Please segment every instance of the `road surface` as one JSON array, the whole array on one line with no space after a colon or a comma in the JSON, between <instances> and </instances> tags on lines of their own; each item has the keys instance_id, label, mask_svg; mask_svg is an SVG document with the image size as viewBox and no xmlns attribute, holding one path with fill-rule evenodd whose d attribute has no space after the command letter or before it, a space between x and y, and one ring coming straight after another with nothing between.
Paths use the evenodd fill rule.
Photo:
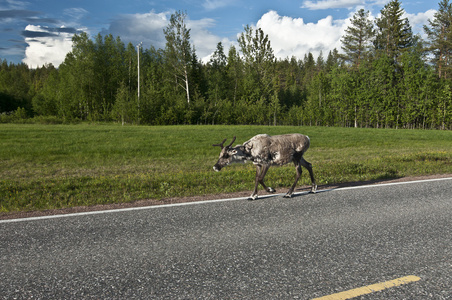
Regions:
<instances>
[{"instance_id":1,"label":"road surface","mask_svg":"<svg viewBox=\"0 0 452 300\"><path fill-rule=\"evenodd\" d=\"M317 194L302 193L290 199L283 199L281 195L252 201L239 199L108 212L43 218L0 221L0 299L268 299L312 299L408 277L420 279L363 295L359 299L452 299L452 178L444 179L322 191Z\"/></svg>"}]
</instances>

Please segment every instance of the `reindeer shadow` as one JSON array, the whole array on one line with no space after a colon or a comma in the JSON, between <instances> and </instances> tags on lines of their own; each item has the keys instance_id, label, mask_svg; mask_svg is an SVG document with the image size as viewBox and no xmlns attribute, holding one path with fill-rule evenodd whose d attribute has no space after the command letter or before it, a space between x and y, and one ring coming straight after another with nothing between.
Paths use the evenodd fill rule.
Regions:
<instances>
[{"instance_id":1,"label":"reindeer shadow","mask_svg":"<svg viewBox=\"0 0 452 300\"><path fill-rule=\"evenodd\" d=\"M248 201L258 201L267 200L273 198L278 198L278 197L282 198L287 194L285 193L275 193L271 194L267 194L259 195L257 199L253 199L250 197L247 198ZM305 191L304 191L293 193L291 197L289 198L283 198L285 199L291 199L307 195L312 194L314 195L314 193L310 193L310 188ZM323 190L321 191L317 191L317 193L320 192L324 192Z\"/></svg>"},{"instance_id":2,"label":"reindeer shadow","mask_svg":"<svg viewBox=\"0 0 452 300\"><path fill-rule=\"evenodd\" d=\"M321 185L317 187L316 193L311 193L311 186L303 186L296 189L295 190L291 198L285 198L288 199L297 198L305 196L318 194L332 191L344 188L350 188L363 186L393 183L408 181L411 179L398 176L393 177L389 177L372 180L351 182L332 184ZM250 201L255 201L264 200L277 197L284 197L285 193L277 193L259 195L258 199L252 199L249 197L246 199ZM279 190L284 192L284 187ZM412 178L411 180L416 180L416 178Z\"/></svg>"},{"instance_id":3,"label":"reindeer shadow","mask_svg":"<svg viewBox=\"0 0 452 300\"><path fill-rule=\"evenodd\" d=\"M375 185L389 183L394 183L398 182L405 181L402 177L395 177L393 178L389 178L372 180L364 181L351 182L335 184L330 184L319 186L315 194L330 192L338 189L345 188L351 188L355 187L371 185ZM314 193L310 193L310 187L303 187L296 189L296 192L292 196L292 198L304 196Z\"/></svg>"}]
</instances>

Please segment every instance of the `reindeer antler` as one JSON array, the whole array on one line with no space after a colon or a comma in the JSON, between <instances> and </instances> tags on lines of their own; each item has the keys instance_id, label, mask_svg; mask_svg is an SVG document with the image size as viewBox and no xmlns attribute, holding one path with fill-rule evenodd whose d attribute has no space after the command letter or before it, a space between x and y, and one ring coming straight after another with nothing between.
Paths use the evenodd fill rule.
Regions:
<instances>
[{"instance_id":1,"label":"reindeer antler","mask_svg":"<svg viewBox=\"0 0 452 300\"><path fill-rule=\"evenodd\" d=\"M234 142L236 140L236 136L234 136L230 144L227 146L225 147L230 147Z\"/></svg>"},{"instance_id":2,"label":"reindeer antler","mask_svg":"<svg viewBox=\"0 0 452 300\"><path fill-rule=\"evenodd\" d=\"M221 148L225 147L223 146L227 139L225 139L219 144L213 144L212 146L216 147L217 146L221 147Z\"/></svg>"},{"instance_id":3,"label":"reindeer antler","mask_svg":"<svg viewBox=\"0 0 452 300\"><path fill-rule=\"evenodd\" d=\"M225 143L227 139L225 139L219 144L215 144L211 145L215 147L216 146L218 146L222 148L222 149L225 148L224 146L224 142ZM228 146L226 146L226 148L231 146L234 142L236 140L236 136L234 136L231 142Z\"/></svg>"}]
</instances>

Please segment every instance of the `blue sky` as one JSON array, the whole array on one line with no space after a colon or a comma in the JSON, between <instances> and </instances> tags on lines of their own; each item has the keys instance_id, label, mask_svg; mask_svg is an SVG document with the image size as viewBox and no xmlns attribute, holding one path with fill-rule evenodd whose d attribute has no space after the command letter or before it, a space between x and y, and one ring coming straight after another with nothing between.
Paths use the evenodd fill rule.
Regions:
<instances>
[{"instance_id":1,"label":"blue sky","mask_svg":"<svg viewBox=\"0 0 452 300\"><path fill-rule=\"evenodd\" d=\"M270 38L272 47L277 57L282 58L294 56L301 58L310 51L316 56L321 52L326 56L330 50L336 48L340 50L340 39L344 31L350 23L349 19L358 9L363 8L370 11L372 18L378 17L379 12L388 1L380 0L373 1L363 0L299 0L295 1L283 0L276 1L262 0L173 0L167 1L155 0L0 0L0 58L15 63L24 62L33 68L48 63L58 66L72 47L71 38L75 33L85 31L93 38L97 33L118 35L126 43L131 42L135 44L143 41L143 47L148 48L152 45L157 48L163 48L165 43L163 29L167 26L170 15L178 10L187 12L187 23L191 30L191 40L195 47L198 57L206 61L215 48L218 42L222 42L226 50L232 45L237 45L237 36L242 32L245 25L260 27ZM411 0L400 0L415 33L423 33L422 27L433 15L438 6L438 2Z\"/></svg>"}]
</instances>

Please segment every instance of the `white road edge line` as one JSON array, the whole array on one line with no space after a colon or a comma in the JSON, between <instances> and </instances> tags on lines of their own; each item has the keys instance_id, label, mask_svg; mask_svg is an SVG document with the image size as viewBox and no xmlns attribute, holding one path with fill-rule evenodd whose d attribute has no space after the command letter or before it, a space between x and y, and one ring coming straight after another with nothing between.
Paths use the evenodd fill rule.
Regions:
<instances>
[{"instance_id":1,"label":"white road edge line","mask_svg":"<svg viewBox=\"0 0 452 300\"><path fill-rule=\"evenodd\" d=\"M180 203L149 206L107 210L75 213L35 217L1 220L0 219L0 224L5 223L10 223L30 221L41 220L70 217L103 214L141 210L155 209L190 205L194 205L214 203L233 201L244 200L248 199L248 197L241 197L237 198L233 198L210 200ZM377 184L358 186L328 189L316 191L317 193L346 190L367 188L409 184L430 182L452 180L452 176L447 178L441 178L421 180L400 182L387 183ZM258 197L261 199L284 195L284 193L281 194L265 195ZM294 195L302 195L310 193L308 192L302 192L298 193L294 193Z\"/></svg>"}]
</instances>

